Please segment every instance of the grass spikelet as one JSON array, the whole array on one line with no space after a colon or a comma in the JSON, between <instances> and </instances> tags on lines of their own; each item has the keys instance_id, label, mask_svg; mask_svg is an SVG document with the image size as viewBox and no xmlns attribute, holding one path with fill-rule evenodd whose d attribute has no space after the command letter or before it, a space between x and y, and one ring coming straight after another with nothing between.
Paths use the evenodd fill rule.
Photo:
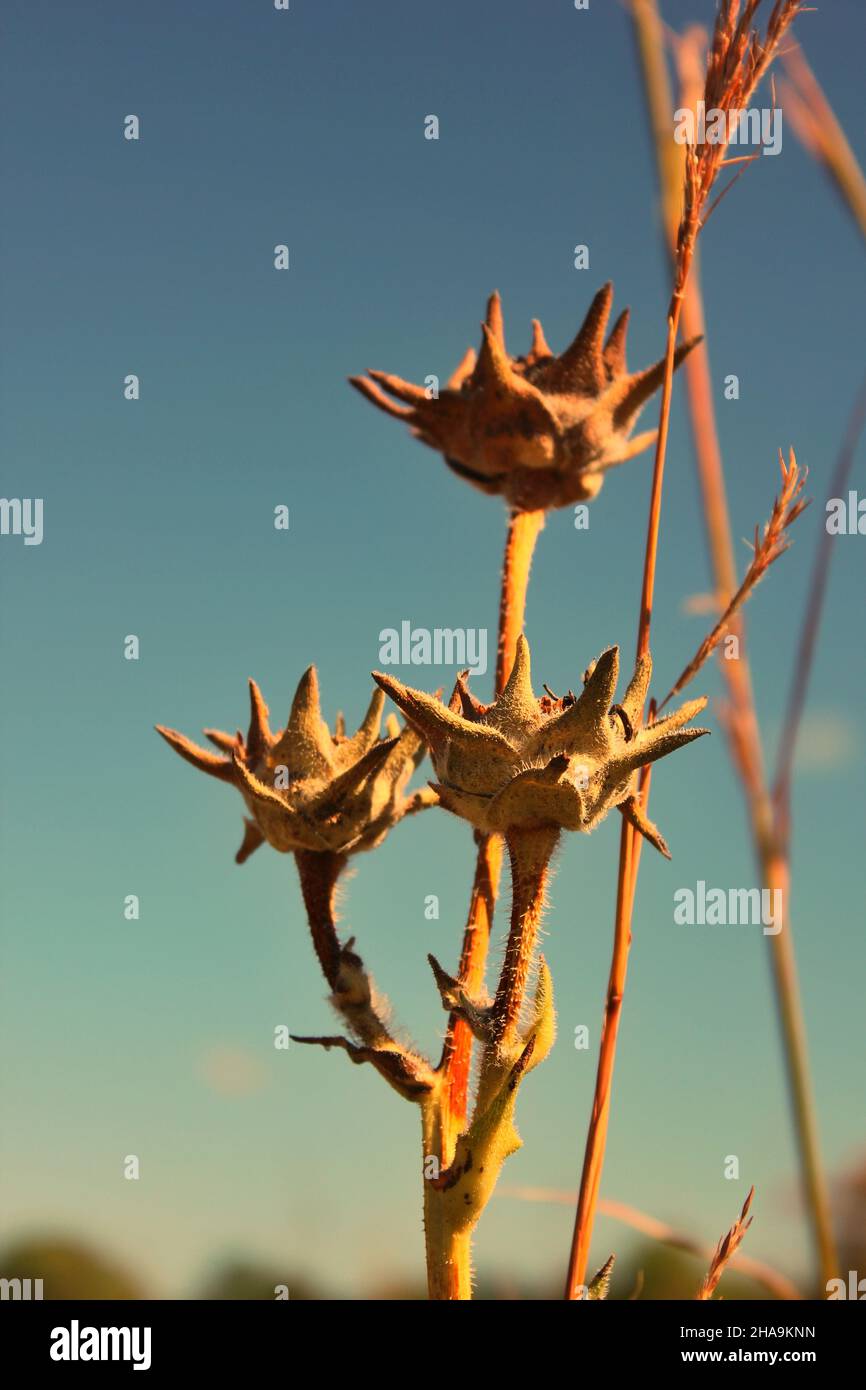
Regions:
<instances>
[{"instance_id":1,"label":"grass spikelet","mask_svg":"<svg viewBox=\"0 0 866 1390\"><path fill-rule=\"evenodd\" d=\"M704 639L697 651L660 704L660 709L691 681L731 628L740 610L771 566L790 546L789 529L810 503L801 496L805 484L807 473L799 468L792 448L787 468L781 453L779 459L782 478L782 488L775 500L769 520L765 523L762 535L756 526L752 558L742 582L717 623Z\"/></svg>"},{"instance_id":2,"label":"grass spikelet","mask_svg":"<svg viewBox=\"0 0 866 1390\"><path fill-rule=\"evenodd\" d=\"M749 1213L755 1190L752 1185L743 1205L740 1215L723 1238L719 1242L704 1280L696 1296L696 1301L702 1301L711 1299L728 1264L740 1245L752 1221Z\"/></svg>"}]
</instances>

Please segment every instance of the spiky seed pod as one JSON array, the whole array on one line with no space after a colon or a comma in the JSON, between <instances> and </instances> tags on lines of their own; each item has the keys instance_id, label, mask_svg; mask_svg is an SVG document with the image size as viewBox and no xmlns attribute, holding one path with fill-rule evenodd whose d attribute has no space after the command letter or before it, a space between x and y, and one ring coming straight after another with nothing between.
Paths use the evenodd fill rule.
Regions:
<instances>
[{"instance_id":1,"label":"spiky seed pod","mask_svg":"<svg viewBox=\"0 0 866 1390\"><path fill-rule=\"evenodd\" d=\"M609 282L596 294L578 335L559 357L551 353L539 321L534 320L532 348L524 357L512 358L506 350L499 293L490 296L479 357L470 349L438 398L430 398L426 389L387 373L371 369L366 377L350 377L351 384L380 409L404 421L419 440L442 453L450 469L486 493L502 495L512 507L523 510L553 509L594 498L600 490L606 470L644 451L655 439L655 430L629 437L642 408L663 382L664 361L631 375L627 370L625 352L629 310L623 311L606 338L606 330L614 289ZM676 367L700 340L696 338L676 349Z\"/></svg>"},{"instance_id":2,"label":"spiky seed pod","mask_svg":"<svg viewBox=\"0 0 866 1390\"><path fill-rule=\"evenodd\" d=\"M372 849L403 816L435 802L435 794L426 789L408 798L403 794L409 779L426 754L423 739L409 726L400 731L396 719L390 719L387 739L379 737L385 697L376 689L360 728L351 738L345 735L340 715L333 735L321 715L316 667L310 666L299 682L286 727L276 734L270 731L267 707L254 680L249 681L251 713L247 737L207 729L205 733L221 754L202 749L178 732L158 725L156 730L186 761L217 779L235 786L242 794L250 814L236 861L242 864L265 840L280 852L323 851L344 855Z\"/></svg>"},{"instance_id":3,"label":"spiky seed pod","mask_svg":"<svg viewBox=\"0 0 866 1390\"><path fill-rule=\"evenodd\" d=\"M460 677L450 706L423 692L410 689L389 675L374 672L374 678L427 740L439 782L435 787L442 805L487 833L552 826L574 831L590 832L613 807L618 807L650 842L667 856L667 847L656 827L644 817L634 793L634 777L638 770L708 732L684 727L706 704L705 698L688 701L672 714L643 727L641 720L652 668L649 653L638 663L621 704L613 704L619 669L618 648L607 649L587 672L581 695L536 699L531 686L529 643L521 636L509 682L493 705L480 705L469 692L464 677Z\"/></svg>"}]
</instances>

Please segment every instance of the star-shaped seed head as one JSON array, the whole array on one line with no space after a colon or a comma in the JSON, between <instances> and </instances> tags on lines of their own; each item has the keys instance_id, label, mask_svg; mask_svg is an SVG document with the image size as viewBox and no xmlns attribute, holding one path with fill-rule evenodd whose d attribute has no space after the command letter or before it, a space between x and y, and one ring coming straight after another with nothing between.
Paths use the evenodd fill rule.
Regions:
<instances>
[{"instance_id":1,"label":"star-shaped seed head","mask_svg":"<svg viewBox=\"0 0 866 1390\"><path fill-rule=\"evenodd\" d=\"M418 439L443 454L450 469L486 493L502 495L512 507L524 510L557 508L596 497L607 470L645 450L655 440L655 430L629 437L642 408L663 382L664 361L636 373L627 372L625 350L629 310L623 311L606 337L613 288L609 282L596 294L581 329L569 347L559 357L553 354L536 319L531 349L526 356L514 358L506 350L501 305L497 292L490 297L480 353L469 350L445 388L435 397L427 389L381 371L370 370L367 377L349 378L355 387L382 410L404 421ZM697 337L676 350L676 367L699 341Z\"/></svg>"},{"instance_id":2,"label":"star-shaped seed head","mask_svg":"<svg viewBox=\"0 0 866 1390\"><path fill-rule=\"evenodd\" d=\"M586 672L581 695L536 698L531 685L529 645L521 636L509 681L495 703L486 707L475 699L461 675L449 706L429 695L409 688L388 675L374 672L374 677L430 745L440 803L484 832L507 832L515 828L538 829L549 826L589 832L616 806L665 855L668 849L656 827L646 820L633 791L636 771L708 732L685 727L706 704L704 697L686 702L674 713L644 726L643 710L652 669L649 653L639 661L622 701L613 704L619 668L618 648L608 648Z\"/></svg>"},{"instance_id":3,"label":"star-shaped seed head","mask_svg":"<svg viewBox=\"0 0 866 1390\"><path fill-rule=\"evenodd\" d=\"M268 709L254 680L249 681L251 713L247 737L208 730L204 731L220 754L201 748L176 731L157 725L157 731L188 763L240 790L249 811L244 839L236 858L240 864L265 841L283 853L304 850L346 854L372 849L403 816L436 802L435 794L426 789L406 798L406 784L426 753L423 739L409 726L401 731L394 715L387 720L387 738L379 738L385 696L377 689L359 730L347 738L340 715L333 735L321 715L316 669L310 666L299 683L285 729L272 734L268 721Z\"/></svg>"}]
</instances>

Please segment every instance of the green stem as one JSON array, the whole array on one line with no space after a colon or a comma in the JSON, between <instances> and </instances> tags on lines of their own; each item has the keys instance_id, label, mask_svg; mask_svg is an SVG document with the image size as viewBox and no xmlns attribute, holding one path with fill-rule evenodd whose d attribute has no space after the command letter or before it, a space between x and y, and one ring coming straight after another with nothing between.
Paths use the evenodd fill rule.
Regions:
<instances>
[{"instance_id":1,"label":"green stem","mask_svg":"<svg viewBox=\"0 0 866 1390\"><path fill-rule=\"evenodd\" d=\"M441 1186L437 1185L443 1145L442 1120L442 1095L437 1091L422 1103L422 1160L424 1167L424 1197L423 1210L429 1299L437 1301L467 1301L471 1299L471 1230L454 1231ZM429 1170L436 1167L435 1177Z\"/></svg>"}]
</instances>

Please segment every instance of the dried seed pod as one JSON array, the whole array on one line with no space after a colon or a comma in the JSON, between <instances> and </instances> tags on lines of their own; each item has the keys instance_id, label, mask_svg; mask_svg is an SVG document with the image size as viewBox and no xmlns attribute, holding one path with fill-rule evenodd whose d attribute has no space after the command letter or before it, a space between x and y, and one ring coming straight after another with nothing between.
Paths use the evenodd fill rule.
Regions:
<instances>
[{"instance_id":1,"label":"dried seed pod","mask_svg":"<svg viewBox=\"0 0 866 1390\"><path fill-rule=\"evenodd\" d=\"M529 643L521 636L511 674L504 691L491 706L481 706L467 697L464 677L458 682L459 712L430 695L408 688L391 676L374 672L374 679L387 692L429 744L439 784L434 785L442 805L487 833L554 828L590 832L613 807L620 807L637 829L665 855L668 848L655 826L645 818L633 794L636 771L708 732L684 727L705 707L705 698L685 702L675 713L643 726L642 713L652 668L649 654L639 662L620 704L613 704L619 669L618 648L608 648L588 670L580 696L536 698L531 687Z\"/></svg>"},{"instance_id":2,"label":"dried seed pod","mask_svg":"<svg viewBox=\"0 0 866 1390\"><path fill-rule=\"evenodd\" d=\"M250 814L236 862L243 863L265 840L280 852L315 851L348 854L372 849L403 816L435 802L435 794L426 789L406 798L404 792L411 775L425 755L424 741L410 728L382 740L379 735L385 697L376 690L362 724L351 738L340 732L331 733L321 716L317 672L311 665L299 683L285 729L272 734L268 721L268 709L254 680L249 681L251 710L247 736L205 731L221 754L204 750L176 731L157 725L157 731L188 763L240 790Z\"/></svg>"},{"instance_id":3,"label":"dried seed pod","mask_svg":"<svg viewBox=\"0 0 866 1390\"><path fill-rule=\"evenodd\" d=\"M551 509L591 499L600 491L606 470L638 454L655 441L655 430L629 437L642 408L663 382L664 361L631 375L626 369L625 346L629 310L625 310L605 337L613 290L609 282L596 294L581 329L569 347L558 357L549 349L539 322L534 320L532 346L527 356L514 358L506 352L500 299L496 292L490 297L480 353L469 350L445 389L434 397L424 388L387 373L371 369L366 377L350 377L351 383L380 409L404 421L418 439L442 453L451 470L485 492L502 495L512 507L524 510ZM674 363L678 365L700 339L694 339L678 348Z\"/></svg>"}]
</instances>

